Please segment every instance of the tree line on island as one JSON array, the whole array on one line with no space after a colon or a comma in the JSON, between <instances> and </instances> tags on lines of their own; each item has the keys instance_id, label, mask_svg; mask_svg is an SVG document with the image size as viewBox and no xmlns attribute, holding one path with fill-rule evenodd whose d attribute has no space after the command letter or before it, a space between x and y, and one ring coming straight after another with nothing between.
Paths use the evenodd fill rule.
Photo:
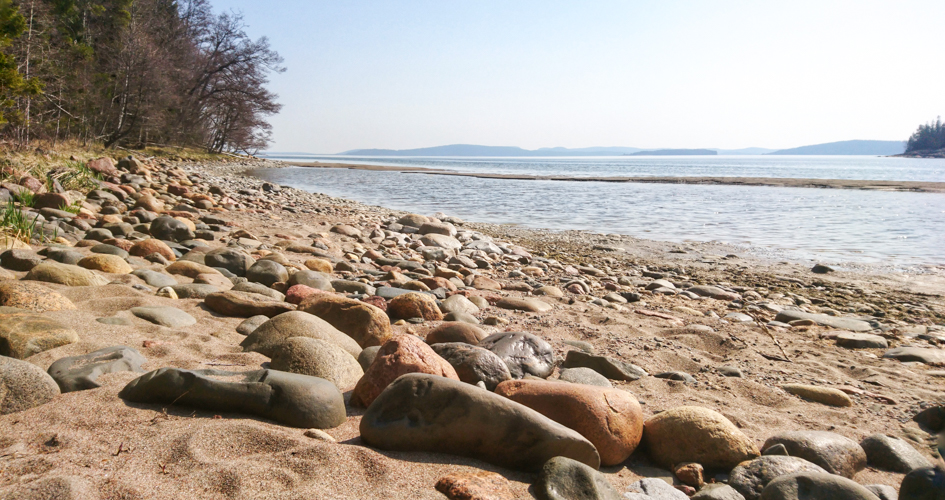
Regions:
<instances>
[{"instance_id":1,"label":"tree line on island","mask_svg":"<svg viewBox=\"0 0 945 500\"><path fill-rule=\"evenodd\" d=\"M207 0L0 0L0 143L10 147L22 147L39 142L75 141L115 146L141 147L150 145L199 147L211 152L255 152L268 146L271 130L266 118L280 110L276 96L266 88L270 74L284 71L280 55L270 48L267 38L250 39L241 15L232 13L214 14Z\"/></svg>"},{"instance_id":2,"label":"tree line on island","mask_svg":"<svg viewBox=\"0 0 945 500\"><path fill-rule=\"evenodd\" d=\"M905 154L916 154L940 152L945 149L945 126L939 117L936 121L921 125L917 129L908 140Z\"/></svg>"}]
</instances>

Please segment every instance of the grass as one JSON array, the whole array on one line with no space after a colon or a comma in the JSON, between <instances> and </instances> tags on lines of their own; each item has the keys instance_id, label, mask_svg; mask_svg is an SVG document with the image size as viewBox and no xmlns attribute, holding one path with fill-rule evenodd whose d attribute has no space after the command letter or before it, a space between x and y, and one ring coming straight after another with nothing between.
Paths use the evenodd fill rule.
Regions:
<instances>
[{"instance_id":1,"label":"grass","mask_svg":"<svg viewBox=\"0 0 945 500\"><path fill-rule=\"evenodd\" d=\"M47 176L48 184L52 184L53 179L59 182L62 187L66 190L87 191L95 189L99 186L99 181L104 180L102 175L92 170L87 166L87 162L75 161L66 161L65 169L51 174ZM52 192L51 186L46 187Z\"/></svg>"},{"instance_id":2,"label":"grass","mask_svg":"<svg viewBox=\"0 0 945 500\"><path fill-rule=\"evenodd\" d=\"M41 234L46 239L39 226L38 220L35 216L31 219L22 213L15 203L11 199L2 212L2 217L0 217L0 229L4 233L16 239L29 243L37 233Z\"/></svg>"},{"instance_id":3,"label":"grass","mask_svg":"<svg viewBox=\"0 0 945 500\"><path fill-rule=\"evenodd\" d=\"M31 191L25 190L25 189L18 193L13 195L19 203L21 207L31 207L35 206L35 202L36 194Z\"/></svg>"},{"instance_id":4,"label":"grass","mask_svg":"<svg viewBox=\"0 0 945 500\"><path fill-rule=\"evenodd\" d=\"M81 206L81 201L78 200L72 203L74 204L68 206L64 205L60 206L59 210L71 213L76 215L80 212Z\"/></svg>"}]
</instances>

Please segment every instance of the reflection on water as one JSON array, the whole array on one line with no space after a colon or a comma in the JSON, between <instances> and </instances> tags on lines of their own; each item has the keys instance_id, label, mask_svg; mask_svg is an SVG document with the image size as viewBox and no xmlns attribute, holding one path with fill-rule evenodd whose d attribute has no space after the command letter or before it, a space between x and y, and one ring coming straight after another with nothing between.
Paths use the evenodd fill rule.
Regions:
<instances>
[{"instance_id":1,"label":"reflection on water","mask_svg":"<svg viewBox=\"0 0 945 500\"><path fill-rule=\"evenodd\" d=\"M623 234L663 241L716 241L785 250L792 256L835 262L877 263L898 266L921 264L945 264L945 194L767 187L510 180L341 169L286 168L257 170L255 175L276 183L389 208L427 214L440 211L473 221L520 224L531 228L570 229Z\"/></svg>"}]
</instances>

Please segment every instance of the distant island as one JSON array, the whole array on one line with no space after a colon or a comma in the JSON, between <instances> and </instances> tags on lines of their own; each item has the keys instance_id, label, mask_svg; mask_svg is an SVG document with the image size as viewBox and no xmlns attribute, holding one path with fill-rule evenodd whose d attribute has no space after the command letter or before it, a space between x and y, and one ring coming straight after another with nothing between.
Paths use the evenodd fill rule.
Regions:
<instances>
[{"instance_id":1,"label":"distant island","mask_svg":"<svg viewBox=\"0 0 945 500\"><path fill-rule=\"evenodd\" d=\"M915 133L909 138L905 152L900 156L918 158L945 158L945 123L944 125L939 117L935 122L931 122L919 126Z\"/></svg>"},{"instance_id":2,"label":"distant island","mask_svg":"<svg viewBox=\"0 0 945 500\"><path fill-rule=\"evenodd\" d=\"M772 155L863 155L886 156L902 154L906 149L906 142L902 141L856 140L848 140L800 147L775 151L767 154Z\"/></svg>"},{"instance_id":3,"label":"distant island","mask_svg":"<svg viewBox=\"0 0 945 500\"><path fill-rule=\"evenodd\" d=\"M699 156L716 155L719 153L715 150L705 149L661 149L659 150L641 151L624 155L627 156L679 156L688 155Z\"/></svg>"}]
</instances>

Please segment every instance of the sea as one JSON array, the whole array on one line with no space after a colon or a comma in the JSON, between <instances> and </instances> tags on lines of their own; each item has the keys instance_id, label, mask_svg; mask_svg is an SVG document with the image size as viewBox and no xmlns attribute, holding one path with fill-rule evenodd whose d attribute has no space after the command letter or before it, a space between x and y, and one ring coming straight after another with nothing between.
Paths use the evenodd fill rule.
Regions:
<instances>
[{"instance_id":1,"label":"sea","mask_svg":"<svg viewBox=\"0 0 945 500\"><path fill-rule=\"evenodd\" d=\"M595 233L614 233L668 242L716 242L731 245L744 252L775 259L817 262L851 268L869 267L912 272L940 272L945 270L945 193L937 193L753 186L665 184L553 180L521 180L433 175L411 172L293 167L257 170L255 175L275 183L388 208L426 214L441 212L467 220L551 230L579 230ZM945 182L945 160L860 156L677 156L461 158L443 157L371 157L294 154L269 154L267 158L295 162L328 162L422 168L484 174L506 174L579 178L596 177L753 177Z\"/></svg>"}]
</instances>

